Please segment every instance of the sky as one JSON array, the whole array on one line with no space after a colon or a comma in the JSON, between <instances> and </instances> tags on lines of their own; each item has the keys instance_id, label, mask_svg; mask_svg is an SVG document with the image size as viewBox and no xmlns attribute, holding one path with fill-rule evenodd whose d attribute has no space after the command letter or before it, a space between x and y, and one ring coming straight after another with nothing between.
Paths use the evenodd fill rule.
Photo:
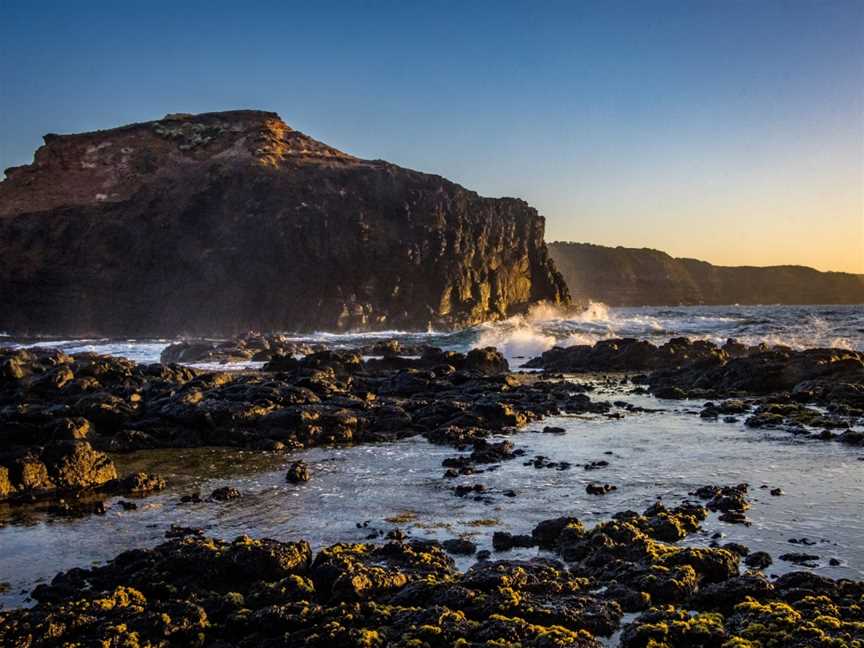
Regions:
<instances>
[{"instance_id":1,"label":"sky","mask_svg":"<svg viewBox=\"0 0 864 648\"><path fill-rule=\"evenodd\" d=\"M653 248L726 265L804 264L827 270L864 272L864 1L808 1L582 1L344 2L100 1L0 0L0 169L29 162L44 133L85 131L159 118L168 113L253 108L277 111L290 126L351 154L443 175L483 195L522 197L547 217L546 239Z\"/></svg>"}]
</instances>

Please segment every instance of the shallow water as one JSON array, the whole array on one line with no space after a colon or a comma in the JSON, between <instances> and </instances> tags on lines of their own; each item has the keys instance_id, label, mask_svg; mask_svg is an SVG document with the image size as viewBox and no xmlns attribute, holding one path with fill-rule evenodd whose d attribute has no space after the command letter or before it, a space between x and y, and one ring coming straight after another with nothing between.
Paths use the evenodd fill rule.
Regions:
<instances>
[{"instance_id":1,"label":"shallow water","mask_svg":"<svg viewBox=\"0 0 864 648\"><path fill-rule=\"evenodd\" d=\"M27 603L26 594L38 582L62 570L106 560L124 549L157 545L171 524L204 527L209 534L229 539L241 534L285 540L308 539L315 548L339 541L362 541L370 534L400 527L414 537L445 539L463 535L490 549L493 530L527 533L541 520L569 513L591 525L627 508L641 512L659 496L672 506L700 485L751 483L751 527L720 523L713 514L703 526L705 532L684 542L706 544L714 531L722 531L725 539L770 552L776 563L767 572L776 574L793 567L776 559L782 553L802 550L822 556L817 572L835 577L864 578L864 463L860 449L732 424L701 420L697 414L703 402L662 402L649 397L614 393L602 397L665 410L610 419L599 415L552 417L530 429L556 424L568 430L564 435L521 432L511 439L528 453L492 471L451 480L442 479L441 460L456 453L452 448L432 445L417 437L393 443L342 448L319 448L285 456L221 449L161 450L116 457L119 470L153 470L169 477L169 489L156 496L138 500L139 510L124 512L112 497L107 515L72 520L37 517L0 526L0 579L12 585L0 598L7 607ZM179 504L179 495L199 489L203 497L224 484L239 488L244 497L234 501ZM285 466L301 457L313 468L312 481L299 486L285 483ZM485 483L492 502L456 497L450 490L456 483ZM522 463L538 454L574 464L570 470L538 469ZM585 486L593 480L617 485L618 490L603 497L586 495ZM584 471L582 464L604 458L612 465L602 470ZM805 537L818 542L810 548L788 543L788 539ZM496 554L502 557L525 557L538 553L535 549ZM782 487L786 495L772 498L761 486ZM462 569L474 563L470 557L457 560ZM832 556L843 562L838 568L827 565ZM516 490L516 498L502 496L504 489Z\"/></svg>"}]
</instances>

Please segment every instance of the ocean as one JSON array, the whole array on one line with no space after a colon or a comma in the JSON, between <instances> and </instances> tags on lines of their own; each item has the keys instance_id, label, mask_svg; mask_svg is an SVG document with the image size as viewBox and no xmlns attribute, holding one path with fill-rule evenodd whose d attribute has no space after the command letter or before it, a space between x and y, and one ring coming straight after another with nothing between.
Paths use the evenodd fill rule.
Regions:
<instances>
[{"instance_id":1,"label":"ocean","mask_svg":"<svg viewBox=\"0 0 864 648\"><path fill-rule=\"evenodd\" d=\"M721 344L731 337L747 344L785 345L795 348L829 347L864 350L864 306L711 306L612 308L600 303L591 303L582 314L565 316L555 308L536 307L527 314L454 332L409 332L396 330L359 333L316 333L289 335L293 340L337 348L352 348L380 340L396 339L405 344L428 344L448 350L465 351L475 347L496 346L516 368L531 358L556 345L592 344L599 340L620 337L644 339L659 344L675 337L709 340ZM59 348L71 354L86 351L123 356L138 362L158 362L161 351L175 340L163 339L65 339L61 338L23 339L7 334L0 334L0 346L47 346Z\"/></svg>"}]
</instances>

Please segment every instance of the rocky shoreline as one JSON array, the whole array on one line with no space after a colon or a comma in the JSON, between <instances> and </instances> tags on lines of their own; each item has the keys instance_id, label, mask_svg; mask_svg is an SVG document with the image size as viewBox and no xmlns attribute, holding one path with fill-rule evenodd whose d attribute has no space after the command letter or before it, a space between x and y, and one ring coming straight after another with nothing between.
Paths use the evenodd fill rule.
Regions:
<instances>
[{"instance_id":1,"label":"rocky shoreline","mask_svg":"<svg viewBox=\"0 0 864 648\"><path fill-rule=\"evenodd\" d=\"M481 349L462 354L428 348L418 357L387 356L366 362L355 352L319 351L297 359L290 355L274 355L261 372L205 372L174 364L139 365L122 358L84 354L72 356L53 350L1 350L0 414L4 428L0 449L0 499L19 501L110 487L117 482L116 471L106 453L158 448L221 446L280 452L321 445L375 442L422 434L434 441L456 444L479 443L492 432L523 425L542 416L592 407L587 397L574 399L566 385L507 373L507 362L495 349ZM131 485L159 487L159 479L146 475L129 478Z\"/></svg>"},{"instance_id":2,"label":"rocky shoreline","mask_svg":"<svg viewBox=\"0 0 864 648\"><path fill-rule=\"evenodd\" d=\"M630 339L600 341L593 346L554 348L524 366L545 369L541 376L511 373L507 361L493 347L462 354L425 346L405 347L392 340L349 351L304 349L278 336L246 336L228 342L180 343L165 348L162 360L225 361L269 358L260 371L206 372L174 363L140 365L125 359L86 353L73 356L52 349L0 350L0 417L4 426L0 444L0 500L16 502L88 492L143 494L165 485L158 477L143 473L119 477L107 453L159 448L222 446L282 452L320 445L374 442L421 434L431 441L462 448L474 444L479 454L492 452L482 444L491 433L520 428L542 417L560 413L607 412L611 404L591 401L583 386L557 373L630 373L628 380L661 399L707 398L700 416L734 423L742 415L750 428L777 427L796 433L861 447L864 434L853 429L864 417L864 353L832 349L794 350L783 347L747 347L731 341L722 346L678 337L661 346Z\"/></svg>"},{"instance_id":3,"label":"rocky shoreline","mask_svg":"<svg viewBox=\"0 0 864 648\"><path fill-rule=\"evenodd\" d=\"M706 402L701 414L704 418L737 421L737 416L748 414L746 425L753 427L783 427L797 434L812 435L824 440L835 440L855 446L864 446L864 434L851 429L864 419L864 353L842 349L817 349L795 350L788 347L760 345L748 347L731 339L721 346L707 341L675 338L660 346L645 341L627 338L606 340L594 344L550 349L524 366L550 372L580 373L587 372L650 372L632 378L658 399L716 399L722 402Z\"/></svg>"},{"instance_id":4,"label":"rocky shoreline","mask_svg":"<svg viewBox=\"0 0 864 648\"><path fill-rule=\"evenodd\" d=\"M550 556L524 560L506 559L506 553L484 554L467 571L459 572L445 550L455 551L453 544L395 538L384 544L334 544L314 554L306 541L286 542L242 536L230 542L205 537L199 529L173 528L167 541L153 549L126 551L104 566L65 572L33 590L36 607L0 613L0 644L11 646L50 645L266 646L287 645L332 646L517 646L595 648L618 630L621 648L755 647L856 647L864 638L864 582L836 580L797 570L770 581L759 569L771 560L738 544L700 548L675 546L675 542L698 530L710 513L707 507L689 499L670 509L659 501L641 514L627 510L588 530L576 517L544 520L523 537L525 544L542 546ZM706 487L714 502L736 492L737 505L747 505L740 487Z\"/></svg>"},{"instance_id":5,"label":"rocky shoreline","mask_svg":"<svg viewBox=\"0 0 864 648\"><path fill-rule=\"evenodd\" d=\"M808 566L813 558L804 548L773 557L734 542L694 548L686 544L709 518L725 524L750 524L747 484L702 487L675 505L659 500L643 512L621 511L590 528L574 517L553 518L519 532L495 531L490 553L463 536L440 541L412 539L397 527L384 536L370 528L369 544L335 544L313 554L309 544L242 537L231 542L207 537L198 529L176 527L161 546L124 552L104 566L67 571L33 590L36 607L0 612L0 641L3 645L414 646L601 646L600 638L615 635L623 648L706 646L746 648L773 646L853 646L864 639L864 583L796 571L769 578L762 572L775 560ZM547 368L540 374L514 374L496 349L476 349L466 354L386 343L349 351L281 348L276 338L248 336L231 342L169 347L164 357L203 355L212 363L266 351L270 356L262 370L213 373L173 364L140 365L121 358L43 350L0 350L0 412L4 431L0 456L7 503L50 502L49 513L100 513L93 500L138 482L137 494L162 486L158 476L118 476L110 455L137 450L220 445L276 454L319 445L371 443L418 435L461 452L443 460L441 480L454 484L453 496L489 500L518 496L516 492L488 492L481 474L517 458L538 470L603 471L604 459L576 467L551 457L524 457L524 450L508 439L491 439L560 412L613 417L640 413L636 406L591 399L593 387L568 373L611 373L610 381L663 397L712 397L700 412L703 419L747 417L749 427L779 426L860 446L851 427L860 421L861 354L836 350L792 351L674 340L661 348L625 340L549 352L529 363ZM316 478L302 461L291 464L285 479L293 484ZM538 546L542 556L528 560L507 558L509 549ZM208 496L224 502L242 494L226 485ZM587 491L601 497L616 485L591 481ZM473 556L477 563L460 572L452 556ZM564 431L540 424L535 431L555 435ZM706 391L705 376L717 381Z\"/></svg>"}]
</instances>

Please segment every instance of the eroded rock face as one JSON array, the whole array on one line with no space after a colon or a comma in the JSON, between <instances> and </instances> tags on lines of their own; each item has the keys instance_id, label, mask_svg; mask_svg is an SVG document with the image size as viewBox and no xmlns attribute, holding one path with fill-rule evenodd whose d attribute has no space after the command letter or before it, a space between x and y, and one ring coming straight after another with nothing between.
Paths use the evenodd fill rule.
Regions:
<instances>
[{"instance_id":1,"label":"eroded rock face","mask_svg":"<svg viewBox=\"0 0 864 648\"><path fill-rule=\"evenodd\" d=\"M289 128L274 112L232 112L169 116L162 120L80 135L47 135L32 164L10 169L0 187L0 275L0 330L35 333L150 335L229 335L251 330L416 328L460 326L508 316L542 300L557 304L569 301L565 284L549 259L543 238L545 220L520 199L486 199L440 177L416 172L381 161L359 160Z\"/></svg>"}]
</instances>

